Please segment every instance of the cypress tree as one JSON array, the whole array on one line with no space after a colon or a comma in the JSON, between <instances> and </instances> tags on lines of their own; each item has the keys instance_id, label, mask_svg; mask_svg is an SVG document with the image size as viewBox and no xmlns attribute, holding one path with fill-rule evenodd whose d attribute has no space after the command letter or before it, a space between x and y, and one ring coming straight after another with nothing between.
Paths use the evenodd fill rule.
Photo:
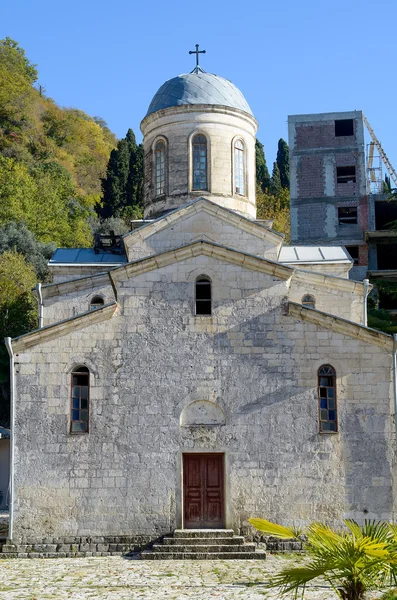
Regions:
<instances>
[{"instance_id":1,"label":"cypress tree","mask_svg":"<svg viewBox=\"0 0 397 600\"><path fill-rule=\"evenodd\" d=\"M277 197L279 196L282 189L280 174L279 168L277 162L273 162L273 168L272 175L270 183L269 191L273 196Z\"/></svg>"},{"instance_id":2,"label":"cypress tree","mask_svg":"<svg viewBox=\"0 0 397 600\"><path fill-rule=\"evenodd\" d=\"M270 176L265 157L263 143L262 145L257 138L255 142L256 158L256 183L264 193L269 187L270 185Z\"/></svg>"},{"instance_id":3,"label":"cypress tree","mask_svg":"<svg viewBox=\"0 0 397 600\"><path fill-rule=\"evenodd\" d=\"M143 149L142 145L137 145L135 136L133 131L130 128L127 132L126 137L119 141L116 149L112 150L109 160L107 170L106 177L102 179L102 206L98 208L98 213L102 218L117 217L122 217L127 207L134 207L141 208L143 203Z\"/></svg>"},{"instance_id":4,"label":"cypress tree","mask_svg":"<svg viewBox=\"0 0 397 600\"><path fill-rule=\"evenodd\" d=\"M280 180L282 188L286 188L289 189L290 183L290 171L289 152L289 148L287 143L283 139L279 139L278 144L277 159L276 159L280 175Z\"/></svg>"}]
</instances>

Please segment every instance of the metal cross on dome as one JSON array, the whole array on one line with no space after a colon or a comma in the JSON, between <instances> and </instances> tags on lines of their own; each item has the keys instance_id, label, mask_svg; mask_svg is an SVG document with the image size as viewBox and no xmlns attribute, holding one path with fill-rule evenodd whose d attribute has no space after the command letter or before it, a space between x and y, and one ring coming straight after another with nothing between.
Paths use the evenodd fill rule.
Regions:
<instances>
[{"instance_id":1,"label":"metal cross on dome","mask_svg":"<svg viewBox=\"0 0 397 600\"><path fill-rule=\"evenodd\" d=\"M195 45L196 49L195 51L189 51L189 54L196 54L196 67L199 66L199 54L202 53L206 53L206 50L199 50L199 44L197 44Z\"/></svg>"}]
</instances>

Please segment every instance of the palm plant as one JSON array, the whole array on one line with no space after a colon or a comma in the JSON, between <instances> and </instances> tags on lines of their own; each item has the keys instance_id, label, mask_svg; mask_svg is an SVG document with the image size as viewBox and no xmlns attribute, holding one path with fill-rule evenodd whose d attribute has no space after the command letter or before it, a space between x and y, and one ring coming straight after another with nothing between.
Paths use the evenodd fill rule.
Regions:
<instances>
[{"instance_id":1,"label":"palm plant","mask_svg":"<svg viewBox=\"0 0 397 600\"><path fill-rule=\"evenodd\" d=\"M311 523L304 532L307 561L304 565L294 568L285 568L269 580L268 587L279 588L281 593L293 593L296 599L300 590L303 599L307 583L321 577L332 587L337 597L343 600L364 600L366 591L382 588L387 585L397 585L397 526L386 522L365 521L364 526L359 526L355 521L345 520L346 531L337 531L322 523ZM262 519L253 518L248 521L262 533L280 539L303 539L300 531L278 525Z\"/></svg>"}]
</instances>

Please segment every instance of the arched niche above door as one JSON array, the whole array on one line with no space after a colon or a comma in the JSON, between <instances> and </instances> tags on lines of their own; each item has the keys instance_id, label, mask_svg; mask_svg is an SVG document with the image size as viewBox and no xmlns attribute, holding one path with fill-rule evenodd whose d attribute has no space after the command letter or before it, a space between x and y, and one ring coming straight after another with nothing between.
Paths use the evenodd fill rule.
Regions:
<instances>
[{"instance_id":1,"label":"arched niche above door","mask_svg":"<svg viewBox=\"0 0 397 600\"><path fill-rule=\"evenodd\" d=\"M198 400L191 403L182 410L180 417L180 427L218 426L225 425L225 416L223 410L218 404L204 400Z\"/></svg>"}]
</instances>

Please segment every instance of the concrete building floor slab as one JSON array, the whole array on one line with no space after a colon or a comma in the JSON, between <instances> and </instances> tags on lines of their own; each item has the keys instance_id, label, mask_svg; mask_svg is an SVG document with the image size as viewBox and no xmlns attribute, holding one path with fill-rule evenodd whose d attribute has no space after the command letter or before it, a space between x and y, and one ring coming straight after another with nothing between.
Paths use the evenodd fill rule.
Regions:
<instances>
[{"instance_id":1,"label":"concrete building floor slab","mask_svg":"<svg viewBox=\"0 0 397 600\"><path fill-rule=\"evenodd\" d=\"M280 598L278 592L265 589L265 584L269 576L288 564L300 564L303 557L292 558L279 556L270 556L264 561L241 560L225 561L158 561L151 563L117 557L56 559L17 559L0 561L0 600L106 600L153 600L205 600L209 599L224 600L259 600ZM331 589L319 586L310 588L305 597L309 600L331 600L336 598ZM370 593L367 600L379 599L381 594ZM293 595L284 598L291 600Z\"/></svg>"}]
</instances>

